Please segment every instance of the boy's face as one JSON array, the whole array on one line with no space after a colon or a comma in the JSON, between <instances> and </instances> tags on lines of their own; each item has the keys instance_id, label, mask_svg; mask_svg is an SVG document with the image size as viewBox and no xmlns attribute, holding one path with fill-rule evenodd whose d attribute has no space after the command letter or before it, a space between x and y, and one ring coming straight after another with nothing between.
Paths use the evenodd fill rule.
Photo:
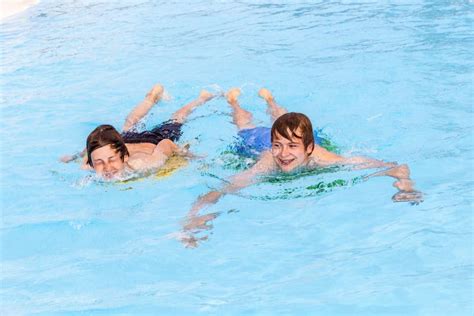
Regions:
<instances>
[{"instance_id":1,"label":"boy's face","mask_svg":"<svg viewBox=\"0 0 474 316\"><path fill-rule=\"evenodd\" d=\"M122 160L119 152L110 145L106 145L95 150L91 154L92 164L94 169L96 173L106 179L112 179L120 175L125 168L125 164L128 158L129 157L125 156L125 160Z\"/></svg>"},{"instance_id":2,"label":"boy's face","mask_svg":"<svg viewBox=\"0 0 474 316\"><path fill-rule=\"evenodd\" d=\"M273 139L272 146L272 154L275 162L283 172L288 172L292 171L296 168L306 165L307 162L312 150L312 145L305 149L304 144L302 138L294 137L294 135L291 139L287 139L283 137L277 132ZM295 132L298 136L301 134L299 129Z\"/></svg>"}]
</instances>

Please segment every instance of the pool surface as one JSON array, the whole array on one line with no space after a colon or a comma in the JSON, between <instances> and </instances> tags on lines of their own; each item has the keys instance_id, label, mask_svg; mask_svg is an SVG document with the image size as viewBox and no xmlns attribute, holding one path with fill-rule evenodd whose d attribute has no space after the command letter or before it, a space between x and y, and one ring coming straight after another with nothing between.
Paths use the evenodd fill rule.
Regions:
<instances>
[{"instance_id":1,"label":"pool surface","mask_svg":"<svg viewBox=\"0 0 474 316\"><path fill-rule=\"evenodd\" d=\"M288 1L103 1L43 0L37 5L0 23L1 195L1 315L473 315L473 144L473 2L461 1ZM196 97L202 88L217 92L236 86L242 88L241 105L254 113L258 124L270 126L263 101L257 97L258 88L268 87L279 103L291 110L306 113L343 155L362 155L408 164L425 200L422 204L392 203L392 179L382 177L359 182L371 171L328 170L291 178L270 179L226 197L203 212L219 214L210 228L197 234L209 238L190 250L179 241L182 221L197 196L222 185L223 180L249 161L233 161L227 150L237 135L226 100L220 97L197 109L185 126L181 144L190 143L192 152L206 157L192 161L169 176L115 184L95 181L76 164L60 164L58 157L81 150L87 136L97 125L107 123L120 127L127 113L157 81L163 84L171 97L157 105L144 123L148 128L166 119L183 104Z\"/></svg>"}]
</instances>

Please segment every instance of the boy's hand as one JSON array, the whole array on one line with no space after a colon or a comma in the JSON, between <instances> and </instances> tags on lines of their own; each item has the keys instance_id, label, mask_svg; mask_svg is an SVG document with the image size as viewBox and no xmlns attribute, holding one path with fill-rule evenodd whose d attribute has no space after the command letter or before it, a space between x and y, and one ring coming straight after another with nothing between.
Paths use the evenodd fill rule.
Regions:
<instances>
[{"instance_id":1,"label":"boy's hand","mask_svg":"<svg viewBox=\"0 0 474 316\"><path fill-rule=\"evenodd\" d=\"M59 160L64 163L68 163L74 160L74 156L72 155L65 155L61 157L60 158Z\"/></svg>"},{"instance_id":2,"label":"boy's hand","mask_svg":"<svg viewBox=\"0 0 474 316\"><path fill-rule=\"evenodd\" d=\"M415 190L411 191L400 191L394 195L392 197L393 202L409 202L413 205L417 205L422 202L423 202L423 194L418 191Z\"/></svg>"},{"instance_id":3,"label":"boy's hand","mask_svg":"<svg viewBox=\"0 0 474 316\"><path fill-rule=\"evenodd\" d=\"M414 182L410 179L401 178L401 179L393 183L393 186L397 188L400 191L394 195L393 194L392 200L395 202L409 202L413 205L423 202L423 194L420 192L414 189ZM404 171L401 175L402 177L407 175ZM396 174L399 175L401 174Z\"/></svg>"},{"instance_id":4,"label":"boy's hand","mask_svg":"<svg viewBox=\"0 0 474 316\"><path fill-rule=\"evenodd\" d=\"M190 149L190 144L188 143L178 149L177 154L184 157L192 159L203 159L207 156L203 155L197 155L190 152L189 147Z\"/></svg>"},{"instance_id":5,"label":"boy's hand","mask_svg":"<svg viewBox=\"0 0 474 316\"><path fill-rule=\"evenodd\" d=\"M60 158L59 160L64 163L68 163L84 156L85 156L86 150L85 148L82 152L79 152L72 155L65 155L61 157Z\"/></svg>"},{"instance_id":6,"label":"boy's hand","mask_svg":"<svg viewBox=\"0 0 474 316\"><path fill-rule=\"evenodd\" d=\"M212 228L212 225L208 224L208 222L214 220L218 215L218 213L209 213L211 214L207 214L199 216L193 216L188 219L183 227L184 231L191 231L199 229L203 229L207 230Z\"/></svg>"},{"instance_id":7,"label":"boy's hand","mask_svg":"<svg viewBox=\"0 0 474 316\"><path fill-rule=\"evenodd\" d=\"M199 241L206 240L207 240L207 236L199 238L197 238L193 235L191 234L187 234L189 235L183 235L180 239L180 240L186 248L197 248L199 245Z\"/></svg>"},{"instance_id":8,"label":"boy's hand","mask_svg":"<svg viewBox=\"0 0 474 316\"><path fill-rule=\"evenodd\" d=\"M212 229L212 225L207 223L215 218L220 214L216 213L210 213L212 214L207 214L200 216L192 216L187 219L183 225L183 231L180 236L179 240L184 244L186 248L195 248L199 246L199 241L203 241L208 239L208 236L199 237L199 238L194 235L201 230L208 230Z\"/></svg>"}]
</instances>

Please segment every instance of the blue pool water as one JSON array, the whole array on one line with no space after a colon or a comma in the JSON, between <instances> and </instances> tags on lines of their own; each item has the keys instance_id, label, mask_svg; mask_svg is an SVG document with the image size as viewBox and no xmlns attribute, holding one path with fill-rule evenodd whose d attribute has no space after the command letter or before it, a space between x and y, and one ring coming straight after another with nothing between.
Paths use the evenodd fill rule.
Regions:
<instances>
[{"instance_id":1,"label":"blue pool water","mask_svg":"<svg viewBox=\"0 0 474 316\"><path fill-rule=\"evenodd\" d=\"M256 1L46 1L0 23L1 67L1 306L2 315L203 314L230 315L473 315L473 309L473 41L473 3L466 1L324 1L310 2ZM205 211L220 213L198 248L188 250L177 240L182 220L197 196L221 185L221 179L235 172L227 167L224 153L236 134L225 99L216 99L197 109L184 129L183 142L189 142L194 153L207 155L164 179L149 178L123 184L105 184L87 180L88 173L80 170L77 164L60 164L58 157L81 149L89 132L99 124L109 123L119 127L130 109L157 82L162 82L172 97L156 107L146 122L148 127L163 120L204 88L216 90L239 86L243 92L241 100L245 108L254 112L258 124L269 125L263 102L256 96L260 86L270 87L279 102L292 110L306 113L345 155L362 155L409 164L418 189L425 193L425 202L416 206L390 201L395 190L389 178L375 178L312 195L308 187L341 179L349 181L369 171L336 171L277 182L268 181L226 197Z\"/></svg>"}]
</instances>

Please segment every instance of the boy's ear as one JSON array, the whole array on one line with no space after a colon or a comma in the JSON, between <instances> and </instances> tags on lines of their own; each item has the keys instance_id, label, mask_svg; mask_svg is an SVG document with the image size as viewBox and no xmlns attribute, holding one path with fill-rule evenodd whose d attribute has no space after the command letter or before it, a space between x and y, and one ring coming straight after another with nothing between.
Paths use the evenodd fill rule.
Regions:
<instances>
[{"instance_id":1,"label":"boy's ear","mask_svg":"<svg viewBox=\"0 0 474 316\"><path fill-rule=\"evenodd\" d=\"M310 144L307 148L306 151L309 156L313 151L314 149L314 144Z\"/></svg>"},{"instance_id":2,"label":"boy's ear","mask_svg":"<svg viewBox=\"0 0 474 316\"><path fill-rule=\"evenodd\" d=\"M125 155L124 158L124 162L127 163L129 159L129 155Z\"/></svg>"}]
</instances>

